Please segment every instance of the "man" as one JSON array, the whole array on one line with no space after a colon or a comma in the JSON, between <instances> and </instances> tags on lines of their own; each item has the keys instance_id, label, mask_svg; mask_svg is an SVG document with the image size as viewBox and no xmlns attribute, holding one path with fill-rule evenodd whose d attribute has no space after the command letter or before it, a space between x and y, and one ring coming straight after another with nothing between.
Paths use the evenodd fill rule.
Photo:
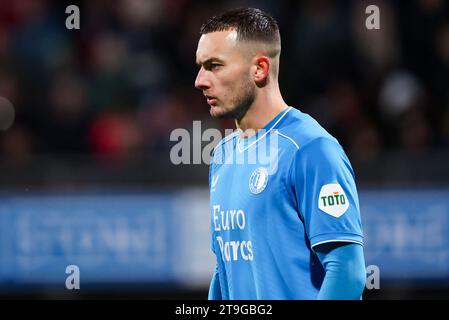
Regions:
<instances>
[{"instance_id":1,"label":"man","mask_svg":"<svg viewBox=\"0 0 449 320\"><path fill-rule=\"evenodd\" d=\"M360 299L365 285L365 266L362 244L363 239L357 192L350 163L338 142L308 115L288 106L282 98L278 83L279 58L281 49L279 29L275 20L264 11L249 8L230 11L211 18L202 27L196 55L197 63L200 68L194 85L202 91L210 107L210 115L215 118L234 118L238 131L224 138L215 148L210 168L210 185L212 249L216 256L216 265L210 286L208 299ZM268 145L269 162L258 156Z\"/></svg>"}]
</instances>

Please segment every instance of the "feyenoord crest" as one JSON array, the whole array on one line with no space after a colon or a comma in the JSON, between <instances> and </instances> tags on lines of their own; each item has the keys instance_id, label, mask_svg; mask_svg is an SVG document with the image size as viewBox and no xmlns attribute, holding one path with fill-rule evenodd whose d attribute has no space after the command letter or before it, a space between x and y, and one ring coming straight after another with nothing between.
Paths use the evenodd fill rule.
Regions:
<instances>
[{"instance_id":1,"label":"feyenoord crest","mask_svg":"<svg viewBox=\"0 0 449 320\"><path fill-rule=\"evenodd\" d=\"M335 183L333 184L327 184L322 186L319 196L318 201L318 205L319 209L328 214L334 217L338 218L346 212L349 207L349 203L345 193L340 184Z\"/></svg>"},{"instance_id":2,"label":"feyenoord crest","mask_svg":"<svg viewBox=\"0 0 449 320\"><path fill-rule=\"evenodd\" d=\"M249 188L252 194L258 194L262 192L265 188L267 184L268 180L268 172L265 168L261 167L253 171L253 172L250 177L249 182Z\"/></svg>"}]
</instances>

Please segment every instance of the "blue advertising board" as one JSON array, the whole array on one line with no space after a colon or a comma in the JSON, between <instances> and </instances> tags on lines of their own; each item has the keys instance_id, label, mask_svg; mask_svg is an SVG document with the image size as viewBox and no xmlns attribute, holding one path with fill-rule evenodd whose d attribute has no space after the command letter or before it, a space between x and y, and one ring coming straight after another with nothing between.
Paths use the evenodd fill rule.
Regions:
<instances>
[{"instance_id":1,"label":"blue advertising board","mask_svg":"<svg viewBox=\"0 0 449 320\"><path fill-rule=\"evenodd\" d=\"M0 287L37 284L64 285L67 276L66 267L70 265L78 265L83 285L99 284L168 283L172 285L206 285L215 262L210 250L208 194L206 189L192 190L176 190L139 192L87 193L82 194L48 193L32 194L6 193L0 194ZM365 237L365 248L366 264L378 266L382 281L397 280L430 280L449 279L449 190L365 190L360 192L360 199Z\"/></svg>"},{"instance_id":2,"label":"blue advertising board","mask_svg":"<svg viewBox=\"0 0 449 320\"><path fill-rule=\"evenodd\" d=\"M382 279L403 280L418 280L449 279L449 190L423 189L421 190L386 190L366 191L360 192L360 199L365 238L365 254L367 264L373 264L379 267Z\"/></svg>"},{"instance_id":3,"label":"blue advertising board","mask_svg":"<svg viewBox=\"0 0 449 320\"><path fill-rule=\"evenodd\" d=\"M153 283L182 282L186 273L196 273L189 268L196 263L188 260L189 249L196 246L192 241L205 243L202 251L208 253L207 230L203 230L204 240L185 233L191 230L195 231L195 227L190 228L190 219L194 219L198 212L192 212L198 205L190 200L200 197L184 192L148 193L137 194L118 193L110 194L45 194L33 195L3 194L0 198L0 283L17 284L64 284L67 276L65 272L67 266L74 265L78 267L84 284L95 283L135 283L148 282ZM208 219L207 206L202 214ZM191 257L195 257L195 253L190 251Z\"/></svg>"}]
</instances>

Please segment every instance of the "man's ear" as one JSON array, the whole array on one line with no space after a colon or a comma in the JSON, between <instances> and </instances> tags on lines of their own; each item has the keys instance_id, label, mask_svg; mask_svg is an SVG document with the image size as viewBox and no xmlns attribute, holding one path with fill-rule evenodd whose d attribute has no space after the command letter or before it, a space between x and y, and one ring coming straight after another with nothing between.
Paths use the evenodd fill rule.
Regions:
<instances>
[{"instance_id":1,"label":"man's ear","mask_svg":"<svg viewBox=\"0 0 449 320\"><path fill-rule=\"evenodd\" d=\"M268 75L271 67L269 58L266 56L258 56L254 58L254 65L255 67L254 80L258 86L264 86L266 83L268 79Z\"/></svg>"}]
</instances>

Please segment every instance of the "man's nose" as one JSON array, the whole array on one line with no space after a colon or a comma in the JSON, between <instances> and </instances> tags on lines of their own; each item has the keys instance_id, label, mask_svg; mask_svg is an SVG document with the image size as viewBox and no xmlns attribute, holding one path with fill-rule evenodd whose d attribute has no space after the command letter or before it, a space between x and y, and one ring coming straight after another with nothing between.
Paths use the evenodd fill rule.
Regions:
<instances>
[{"instance_id":1,"label":"man's nose","mask_svg":"<svg viewBox=\"0 0 449 320\"><path fill-rule=\"evenodd\" d=\"M196 88L201 90L205 90L210 88L210 82L207 78L205 71L202 67L199 71L195 81L195 86Z\"/></svg>"}]
</instances>

